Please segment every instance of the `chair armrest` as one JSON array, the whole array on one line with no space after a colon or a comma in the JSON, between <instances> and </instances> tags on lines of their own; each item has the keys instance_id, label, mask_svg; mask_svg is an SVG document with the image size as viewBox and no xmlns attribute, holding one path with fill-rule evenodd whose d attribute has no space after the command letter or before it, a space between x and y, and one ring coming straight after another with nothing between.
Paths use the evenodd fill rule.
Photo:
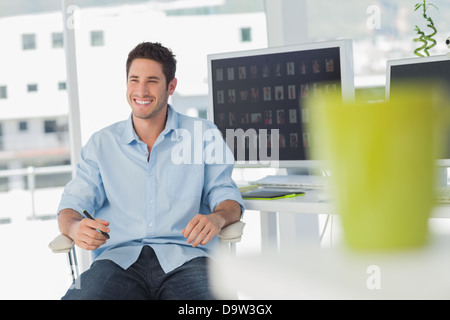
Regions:
<instances>
[{"instance_id":1,"label":"chair armrest","mask_svg":"<svg viewBox=\"0 0 450 320\"><path fill-rule=\"evenodd\" d=\"M59 234L54 240L49 243L49 247L52 251L54 253L66 253L70 251L74 245L74 244L73 240L66 236L62 234Z\"/></svg>"},{"instance_id":2,"label":"chair armrest","mask_svg":"<svg viewBox=\"0 0 450 320\"><path fill-rule=\"evenodd\" d=\"M243 233L243 231L245 224L242 220L237 222L233 223L222 229L218 236L223 242L227 242L231 243L238 242L240 241Z\"/></svg>"}]
</instances>

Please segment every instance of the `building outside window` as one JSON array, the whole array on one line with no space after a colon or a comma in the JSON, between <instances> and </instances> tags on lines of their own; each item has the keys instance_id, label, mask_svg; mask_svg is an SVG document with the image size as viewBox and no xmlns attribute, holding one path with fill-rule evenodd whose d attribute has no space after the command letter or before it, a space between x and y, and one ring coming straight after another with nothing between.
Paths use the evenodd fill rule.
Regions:
<instances>
[{"instance_id":1,"label":"building outside window","mask_svg":"<svg viewBox=\"0 0 450 320\"><path fill-rule=\"evenodd\" d=\"M22 37L22 46L23 50L32 50L36 49L36 35L34 34L23 34Z\"/></svg>"}]
</instances>

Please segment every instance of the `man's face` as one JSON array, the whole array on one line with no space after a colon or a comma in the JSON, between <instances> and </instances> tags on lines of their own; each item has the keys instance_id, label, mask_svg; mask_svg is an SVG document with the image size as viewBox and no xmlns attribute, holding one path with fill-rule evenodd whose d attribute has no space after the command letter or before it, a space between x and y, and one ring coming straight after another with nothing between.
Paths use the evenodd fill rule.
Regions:
<instances>
[{"instance_id":1,"label":"man's face","mask_svg":"<svg viewBox=\"0 0 450 320\"><path fill-rule=\"evenodd\" d=\"M175 79L170 82L168 87L167 85L165 76L162 70L162 65L155 61L147 59L134 59L130 67L127 83L127 99L132 109L134 116L141 119L150 119L158 115L167 105L169 96L175 91L177 80Z\"/></svg>"}]
</instances>

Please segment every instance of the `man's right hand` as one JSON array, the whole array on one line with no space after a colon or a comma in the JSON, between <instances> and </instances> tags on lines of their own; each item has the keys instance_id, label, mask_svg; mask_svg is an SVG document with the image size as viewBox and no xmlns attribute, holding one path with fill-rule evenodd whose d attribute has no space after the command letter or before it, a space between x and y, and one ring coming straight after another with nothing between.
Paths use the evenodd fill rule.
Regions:
<instances>
[{"instance_id":1,"label":"man's right hand","mask_svg":"<svg viewBox=\"0 0 450 320\"><path fill-rule=\"evenodd\" d=\"M96 230L100 230L106 233L110 233L110 229L108 228L109 222L99 219L92 220L85 218L76 223L74 223L72 227L74 230L74 238L72 238L77 246L84 249L89 250L96 250L107 241L107 238Z\"/></svg>"},{"instance_id":2,"label":"man's right hand","mask_svg":"<svg viewBox=\"0 0 450 320\"><path fill-rule=\"evenodd\" d=\"M109 222L101 219L97 219L93 220L84 218L77 212L71 209L63 209L58 215L58 222L61 233L71 238L79 248L90 250L96 250L107 241L107 238L98 231L99 230L109 234L110 230L108 227Z\"/></svg>"}]
</instances>

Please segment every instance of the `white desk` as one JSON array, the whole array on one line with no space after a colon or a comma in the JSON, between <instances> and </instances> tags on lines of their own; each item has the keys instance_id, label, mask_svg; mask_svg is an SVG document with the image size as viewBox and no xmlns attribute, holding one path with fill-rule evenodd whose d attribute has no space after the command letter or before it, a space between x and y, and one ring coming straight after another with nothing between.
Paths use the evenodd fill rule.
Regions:
<instances>
[{"instance_id":1,"label":"white desk","mask_svg":"<svg viewBox=\"0 0 450 320\"><path fill-rule=\"evenodd\" d=\"M432 238L428 245L418 249L375 253L350 251L342 247L317 249L319 248L291 247L289 251L237 257L222 255L212 269L213 287L221 299L230 299L236 291L248 299L274 300L279 299L445 299L450 299L450 278L447 273L450 268L450 237Z\"/></svg>"},{"instance_id":2,"label":"white desk","mask_svg":"<svg viewBox=\"0 0 450 320\"><path fill-rule=\"evenodd\" d=\"M261 212L261 243L263 252L271 251L278 246L278 240L280 240L280 248L284 243L300 245L304 243L309 244L317 242L319 238L318 223L318 214L331 214L335 213L332 203L332 201L326 201L326 197L323 190L307 190L304 196L294 198L271 200L244 200L246 210L252 210ZM450 218L450 204L437 204L432 214L432 218Z\"/></svg>"}]
</instances>

